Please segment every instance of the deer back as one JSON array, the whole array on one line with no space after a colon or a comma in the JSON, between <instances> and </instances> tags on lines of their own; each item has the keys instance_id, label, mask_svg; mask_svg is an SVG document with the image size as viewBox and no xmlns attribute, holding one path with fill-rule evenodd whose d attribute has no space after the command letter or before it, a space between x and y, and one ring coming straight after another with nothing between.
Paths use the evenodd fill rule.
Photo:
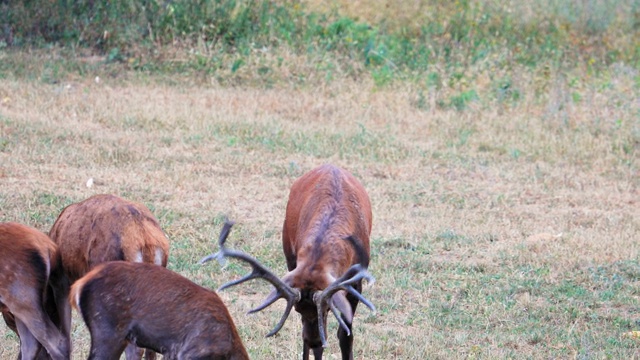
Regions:
<instances>
[{"instance_id":1,"label":"deer back","mask_svg":"<svg viewBox=\"0 0 640 360\"><path fill-rule=\"evenodd\" d=\"M307 274L289 274L289 278L297 276L306 279L292 282L292 287L305 288L304 282L313 282L318 290L328 286L327 280L320 280L321 275L326 271L336 278L344 273L351 265L359 263L366 267L369 262L369 239L372 223L372 212L369 197L360 182L348 172L340 168L327 164L314 169L298 179L291 187L283 229L283 248L289 270L293 271L297 268Z\"/></svg>"},{"instance_id":2,"label":"deer back","mask_svg":"<svg viewBox=\"0 0 640 360\"><path fill-rule=\"evenodd\" d=\"M86 273L95 266L106 261L121 260L125 261L154 263L166 267L169 247L167 238L153 215L146 206L111 195L96 195L81 202L69 205L60 214L50 231L51 238L58 244L65 270L71 281L75 280Z\"/></svg>"}]
</instances>

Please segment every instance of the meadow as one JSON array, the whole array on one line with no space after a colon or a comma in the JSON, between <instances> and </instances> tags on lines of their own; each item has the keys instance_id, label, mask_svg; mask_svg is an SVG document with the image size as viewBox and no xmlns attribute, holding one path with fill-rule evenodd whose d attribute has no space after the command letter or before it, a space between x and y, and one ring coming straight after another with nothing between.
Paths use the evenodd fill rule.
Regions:
<instances>
[{"instance_id":1,"label":"meadow","mask_svg":"<svg viewBox=\"0 0 640 360\"><path fill-rule=\"evenodd\" d=\"M332 163L348 169L364 184L373 204L373 222L370 271L377 281L362 292L378 307L374 315L361 305L354 319L355 359L640 359L640 340L625 335L640 328L640 78L638 8L621 1L573 2L566 15L541 0L531 2L457 1L362 1L275 1L310 22L314 14L328 14L321 23L332 30L296 40L278 31L228 45L199 35L162 43L160 33L149 43L122 42L99 48L42 39L28 45L0 42L0 221L17 221L47 232L64 206L99 193L112 193L148 205L171 240L169 268L212 290L248 271L239 263L197 265L198 259L211 253L225 217L237 221L227 243L257 257L281 276L287 271L280 243L288 190L297 177L322 163ZM245 315L270 292L269 284L255 281L219 293L232 314L251 359L299 359L302 350L300 321L294 312L276 337L265 338L285 309L281 301L259 314ZM73 322L74 358L86 358L90 338L79 316ZM18 351L18 338L0 324L0 358L14 358ZM335 319L329 319L327 358L339 358ZM440 33L414 24L445 24ZM512 14L506 25L487 14ZM366 35L375 40L369 48L355 41ZM526 46L527 35L547 41ZM433 56L420 63L423 47Z\"/></svg>"}]
</instances>

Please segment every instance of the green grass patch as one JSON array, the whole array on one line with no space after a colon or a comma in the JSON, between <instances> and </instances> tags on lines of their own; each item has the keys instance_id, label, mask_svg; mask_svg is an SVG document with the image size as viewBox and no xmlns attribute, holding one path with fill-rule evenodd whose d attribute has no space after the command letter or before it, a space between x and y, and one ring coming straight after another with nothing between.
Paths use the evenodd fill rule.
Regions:
<instances>
[{"instance_id":1,"label":"green grass patch","mask_svg":"<svg viewBox=\"0 0 640 360\"><path fill-rule=\"evenodd\" d=\"M452 3L429 2L420 6L425 9L414 14L411 22L389 27L390 19L373 23L335 12L326 13L309 10L302 1L293 5L286 2L261 0L239 1L179 1L141 0L93 1L84 0L40 3L13 2L0 5L0 24L5 24L0 36L1 48L35 46L39 48L63 46L75 54L88 49L104 55L104 64L117 64L139 71L208 74L223 82L257 82L268 86L278 81L277 69L293 67L281 54L287 50L318 65L318 59L330 59L316 68L326 80L339 76L371 77L377 86L385 86L400 79L420 83L438 73L442 80L451 83L459 82L464 71L471 69L493 72L497 68L511 71L517 67L536 68L543 67L561 70L586 67L595 72L611 64L621 62L638 69L640 59L636 44L638 7L618 0L609 0L602 4L570 3L542 0L509 4L496 1L460 1ZM65 71L86 72L86 66L52 64L42 73L41 80L48 83L57 83ZM519 90L512 88L508 74L496 84L494 95L502 100L517 101L521 95ZM470 89L463 89L443 104L461 110L476 98L490 94L476 94ZM28 64L0 65L1 77L14 73L28 75ZM580 95L575 91L573 100L580 101Z\"/></svg>"},{"instance_id":2,"label":"green grass patch","mask_svg":"<svg viewBox=\"0 0 640 360\"><path fill-rule=\"evenodd\" d=\"M329 133L324 131L310 132L287 131L281 128L277 124L259 125L248 123L234 123L232 124L212 124L207 130L211 135L230 147L238 147L273 152L280 152L295 153L314 156L320 158L337 155L342 159L355 158L386 162L406 159L412 151L406 145L398 143L392 136L368 130L362 125L354 133Z\"/></svg>"}]
</instances>

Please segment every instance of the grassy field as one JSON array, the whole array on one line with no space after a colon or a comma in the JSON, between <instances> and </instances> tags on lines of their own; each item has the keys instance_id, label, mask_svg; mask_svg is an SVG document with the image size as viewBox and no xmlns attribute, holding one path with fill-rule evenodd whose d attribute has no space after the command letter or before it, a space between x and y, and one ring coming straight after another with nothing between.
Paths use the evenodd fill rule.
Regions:
<instances>
[{"instance_id":1,"label":"grassy field","mask_svg":"<svg viewBox=\"0 0 640 360\"><path fill-rule=\"evenodd\" d=\"M254 255L281 275L287 273L280 240L288 189L299 175L327 161L350 170L366 187L374 206L370 270L377 281L363 292L378 307L375 316L361 306L354 320L355 359L640 359L640 340L623 335L640 327L640 73L637 65L618 61L593 67L589 60L555 68L542 61L532 66L486 60L465 68L445 68L442 58L414 79L381 83L377 70L357 76L338 68L329 81L326 67L285 48L248 61L239 69L224 68L215 74L199 71L154 72L135 68L132 61L111 62L108 54L86 56L80 51L69 57L55 47L45 50L0 48L0 221L17 221L47 232L64 206L99 193L113 193L148 205L172 241L168 266L195 282L213 288L248 271L239 263L197 265L197 260L211 252L225 216L237 221L228 243ZM252 359L298 359L302 350L300 320L295 312L276 337L265 339L285 309L281 302L256 315L244 315L271 291L266 283L254 282L221 292ZM73 323L74 358L85 358L90 337L78 317ZM337 6L346 14L380 22L375 11L365 12L363 3L384 7L382 0ZM16 357L18 338L1 324L0 358ZM335 319L330 319L328 359L339 358ZM288 64L269 73L272 80L261 78L261 60ZM320 2L307 1L308 6L324 9ZM400 10L414 2L397 2ZM305 82L292 81L303 73Z\"/></svg>"}]
</instances>

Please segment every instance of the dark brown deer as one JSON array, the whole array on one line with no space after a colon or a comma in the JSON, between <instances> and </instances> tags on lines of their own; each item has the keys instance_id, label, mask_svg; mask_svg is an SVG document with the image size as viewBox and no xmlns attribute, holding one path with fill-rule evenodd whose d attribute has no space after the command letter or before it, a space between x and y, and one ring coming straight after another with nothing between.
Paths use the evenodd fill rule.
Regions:
<instances>
[{"instance_id":1,"label":"dark brown deer","mask_svg":"<svg viewBox=\"0 0 640 360\"><path fill-rule=\"evenodd\" d=\"M147 207L140 203L129 201L113 195L104 194L93 196L83 201L67 206L58 217L50 231L50 237L58 246L62 261L64 280L59 292L61 299L57 299L58 302L62 301L65 305L60 314L63 328L67 335L70 334L71 318L71 308L67 300L70 285L97 265L110 261L122 261L150 263L166 267L168 257L169 245L166 236L153 215ZM132 345L126 349L126 359L140 359L143 351ZM156 356L147 350L145 358L152 359Z\"/></svg>"},{"instance_id":2,"label":"dark brown deer","mask_svg":"<svg viewBox=\"0 0 640 360\"><path fill-rule=\"evenodd\" d=\"M352 320L359 300L375 312L374 305L361 295L363 278L372 283L374 278L367 271L370 251L369 240L372 223L372 214L370 200L363 186L347 171L331 165L323 165L305 174L294 183L290 192L283 229L283 247L289 272L280 279L249 255L225 248L222 236L219 253L203 258L201 264L217 257L233 257L249 263L253 269L252 273L240 279L223 285L219 290L256 278L262 278L273 284L275 289L260 306L250 312L260 311L281 298L287 299L287 307L281 320L267 336L273 335L280 330L293 307L301 314L303 329L303 359L308 360L311 349L316 359L321 359L326 342L326 316L330 308L340 325L337 333L343 359L353 359Z\"/></svg>"},{"instance_id":3,"label":"dark brown deer","mask_svg":"<svg viewBox=\"0 0 640 360\"><path fill-rule=\"evenodd\" d=\"M237 360L248 360L249 358L227 309L216 293L200 286L181 276L163 267L151 264L114 261L97 266L72 285L69 300L81 314L91 334L91 348L88 360L118 360L128 342L163 354L164 359L177 360L216 359Z\"/></svg>"},{"instance_id":4,"label":"dark brown deer","mask_svg":"<svg viewBox=\"0 0 640 360\"><path fill-rule=\"evenodd\" d=\"M56 282L61 274L59 253L57 247L47 235L33 228L17 223L0 223L0 310L6 323L20 338L20 359L70 359L70 338L56 326L58 309L54 301L52 282Z\"/></svg>"}]
</instances>

